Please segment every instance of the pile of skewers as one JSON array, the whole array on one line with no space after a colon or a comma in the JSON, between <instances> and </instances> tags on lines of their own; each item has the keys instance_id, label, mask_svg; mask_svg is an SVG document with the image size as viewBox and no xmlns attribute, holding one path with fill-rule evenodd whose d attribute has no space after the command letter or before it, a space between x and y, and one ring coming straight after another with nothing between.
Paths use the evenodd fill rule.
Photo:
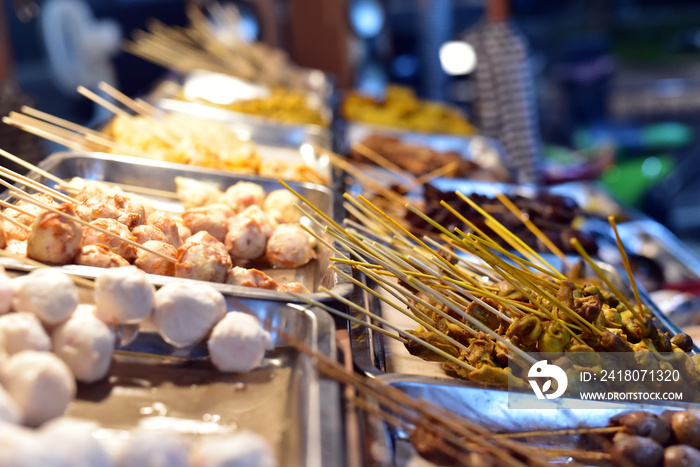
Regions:
<instances>
[{"instance_id":1,"label":"pile of skewers","mask_svg":"<svg viewBox=\"0 0 700 467\"><path fill-rule=\"evenodd\" d=\"M3 117L3 122L77 151L102 152L212 168L247 174L255 174L290 180L327 184L327 180L313 169L302 162L295 164L279 160L263 160L252 142L239 138L238 134L225 123L161 111L140 98L132 99L106 83L101 82L99 88L122 106L117 105L83 87L78 87L78 92L114 115L114 119L101 131L85 127L38 110L25 106L21 112L11 112L9 116Z\"/></svg>"},{"instance_id":2,"label":"pile of skewers","mask_svg":"<svg viewBox=\"0 0 700 467\"><path fill-rule=\"evenodd\" d=\"M359 221L346 220L344 227L311 206L302 208L332 238L349 250L349 256L337 250L333 261L350 265L383 292L335 269L363 290L407 316L419 326L413 330L404 330L382 317L326 289L322 290L354 311L348 314L312 300L306 301L403 343L409 351L424 358L440 361L450 374L473 381L501 386L528 387L516 369L528 368L537 361L530 354L541 352L558 355L568 352L634 352L654 366L684 368L684 378L695 387L700 383L698 355L691 355L693 341L683 333L671 336L658 329L650 309L641 300L619 236L618 243L634 295L634 304L590 256L575 238L571 242L595 276L584 276L583 261L574 264L505 197L499 197L505 206L516 213L530 231L558 257L568 270L562 273L468 197L458 193L461 199L484 217L485 223L519 254L512 253L446 203L444 207L473 230L469 233L458 228L451 231L410 205L406 207L441 232L441 242L429 237L419 238L363 196L354 197L345 193L345 206ZM617 231L613 218L610 225Z\"/></svg>"},{"instance_id":3,"label":"pile of skewers","mask_svg":"<svg viewBox=\"0 0 700 467\"><path fill-rule=\"evenodd\" d=\"M112 268L134 264L146 272L183 278L286 291L309 292L303 284L295 282L279 285L259 269L242 267L261 257L271 266L289 268L302 266L315 257L312 239L298 224L299 217L293 207L294 197L286 191L277 191L266 196L261 186L241 181L223 193L214 185L183 178L177 180L181 198L189 207L180 218L162 211L148 211L140 197L129 195L107 184L77 179L67 182L0 150L0 154L39 172L75 198L0 166L3 176L40 192L32 195L0 179L1 183L20 201L15 205L0 201L7 209L0 213L2 220L2 255L29 259L51 265L61 265L73 262L80 265Z\"/></svg>"},{"instance_id":4,"label":"pile of skewers","mask_svg":"<svg viewBox=\"0 0 700 467\"><path fill-rule=\"evenodd\" d=\"M187 11L191 25L184 28L170 27L156 21L152 21L148 31L137 31L134 35L134 40L126 45L127 51L144 59L170 69L185 73L198 70L204 70L226 74L261 83L269 86L303 90L315 90L319 78L310 71L294 65L280 49L272 48L262 43L245 43L236 34L240 27L240 17L235 9L225 8L215 2L209 13L214 21L214 25L210 24L202 12L194 6Z\"/></svg>"},{"instance_id":5,"label":"pile of skewers","mask_svg":"<svg viewBox=\"0 0 700 467\"><path fill-rule=\"evenodd\" d=\"M439 465L524 467L566 463L572 465L596 465L630 467L681 467L700 464L700 414L693 410L667 411L660 415L642 411L623 412L609 420L608 427L579 427L570 429L496 433L487 427L457 415L453 411L424 399L417 400L378 379L361 376L311 349L292 337L283 335L290 345L305 353L315 357L318 371L348 386L346 396L355 407L379 418L393 428L408 435L408 439L418 454Z\"/></svg>"}]
</instances>

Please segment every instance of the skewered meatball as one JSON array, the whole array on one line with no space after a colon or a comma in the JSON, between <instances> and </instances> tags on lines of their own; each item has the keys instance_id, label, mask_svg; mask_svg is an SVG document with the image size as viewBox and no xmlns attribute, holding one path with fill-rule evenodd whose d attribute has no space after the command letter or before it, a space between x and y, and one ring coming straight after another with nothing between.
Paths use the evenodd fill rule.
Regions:
<instances>
[{"instance_id":1,"label":"skewered meatball","mask_svg":"<svg viewBox=\"0 0 700 467\"><path fill-rule=\"evenodd\" d=\"M76 391L75 381L67 365L55 355L49 352L40 352L28 350L15 354L3 363L0 378L9 393L18 404L23 414L23 423L32 426L36 426L63 414L75 395Z\"/></svg>"},{"instance_id":2,"label":"skewered meatball","mask_svg":"<svg viewBox=\"0 0 700 467\"><path fill-rule=\"evenodd\" d=\"M266 258L273 266L278 267L290 268L302 266L306 264L315 257L309 234L302 229L298 225L290 224L282 224L277 227L268 241L265 253Z\"/></svg>"},{"instance_id":3,"label":"skewered meatball","mask_svg":"<svg viewBox=\"0 0 700 467\"><path fill-rule=\"evenodd\" d=\"M0 422L15 424L19 424L21 420L22 416L19 406L5 389L0 385ZM2 465L2 459L0 456L0 465Z\"/></svg>"},{"instance_id":4,"label":"skewered meatball","mask_svg":"<svg viewBox=\"0 0 700 467\"><path fill-rule=\"evenodd\" d=\"M60 204L51 196L47 194L41 193L35 193L30 195L30 197L35 199L44 204L56 207ZM26 200L20 200L15 204L25 210L25 208L29 206L36 206L36 204L30 201Z\"/></svg>"},{"instance_id":5,"label":"skewered meatball","mask_svg":"<svg viewBox=\"0 0 700 467\"><path fill-rule=\"evenodd\" d=\"M153 317L154 324L165 341L176 347L184 347L195 344L205 337L216 323L221 320L226 312L226 303L222 294L208 285L197 285L185 282L167 284L157 291L155 297L155 311Z\"/></svg>"},{"instance_id":6,"label":"skewered meatball","mask_svg":"<svg viewBox=\"0 0 700 467\"><path fill-rule=\"evenodd\" d=\"M147 251L139 249L137 255L134 265L147 273L168 276L173 276L175 271L175 263L164 259L161 257ZM159 241L147 241L143 246L166 256L176 259L177 253L177 249L171 245L167 243Z\"/></svg>"},{"instance_id":7,"label":"skewered meatball","mask_svg":"<svg viewBox=\"0 0 700 467\"><path fill-rule=\"evenodd\" d=\"M104 203L104 200L96 198L90 198L76 205L76 212L79 218L87 222L91 222L98 219L117 219L123 214L113 205L108 205Z\"/></svg>"},{"instance_id":8,"label":"skewered meatball","mask_svg":"<svg viewBox=\"0 0 700 467\"><path fill-rule=\"evenodd\" d=\"M95 282L94 298L96 307L95 315L107 324L129 324L141 322L150 316L154 306L155 287L149 283L144 272L139 270L135 265L123 268L111 269L100 275Z\"/></svg>"},{"instance_id":9,"label":"skewered meatball","mask_svg":"<svg viewBox=\"0 0 700 467\"><path fill-rule=\"evenodd\" d=\"M24 213L20 212L15 209L11 208L4 210L4 214L15 219L22 224L27 226L31 226L35 219L45 209L33 204L25 204L20 206L18 202L18 208L25 212ZM3 220L3 229L6 241L8 245L10 241L25 241L28 237L28 232L25 230L8 221Z\"/></svg>"},{"instance_id":10,"label":"skewered meatball","mask_svg":"<svg viewBox=\"0 0 700 467\"><path fill-rule=\"evenodd\" d=\"M228 205L236 212L240 212L250 206L256 205L262 207L265 196L264 189L260 185L249 182L240 181L228 188L221 197L221 201Z\"/></svg>"},{"instance_id":11,"label":"skewered meatball","mask_svg":"<svg viewBox=\"0 0 700 467\"><path fill-rule=\"evenodd\" d=\"M632 465L640 467L654 467L658 465L663 457L663 447L655 441L651 439L639 436L629 435L625 433L617 433L613 440L613 445L611 449L612 459L619 465L623 466Z\"/></svg>"},{"instance_id":12,"label":"skewered meatball","mask_svg":"<svg viewBox=\"0 0 700 467\"><path fill-rule=\"evenodd\" d=\"M112 268L128 266L129 262L122 257L110 250L107 246L99 244L84 245L75 257L74 262L79 265L90 266L104 268Z\"/></svg>"},{"instance_id":13,"label":"skewered meatball","mask_svg":"<svg viewBox=\"0 0 700 467\"><path fill-rule=\"evenodd\" d=\"M671 436L671 427L669 422L651 413L643 411L633 411L614 418L611 422L625 427L626 433L639 436L648 437L656 441L661 444L665 444Z\"/></svg>"},{"instance_id":14,"label":"skewered meatball","mask_svg":"<svg viewBox=\"0 0 700 467\"><path fill-rule=\"evenodd\" d=\"M225 244L232 258L247 259L256 259L263 255L268 240L272 234L274 229L274 222L257 206L251 206L228 221L228 231L225 237Z\"/></svg>"},{"instance_id":15,"label":"skewered meatball","mask_svg":"<svg viewBox=\"0 0 700 467\"><path fill-rule=\"evenodd\" d=\"M178 232L183 243L185 241L192 236L192 233L190 229L182 224L178 224Z\"/></svg>"},{"instance_id":16,"label":"skewered meatball","mask_svg":"<svg viewBox=\"0 0 700 467\"><path fill-rule=\"evenodd\" d=\"M74 283L67 275L51 269L38 269L26 275L12 280L14 292L13 308L18 311L26 311L34 313L45 324L57 324L68 318L78 306L78 290Z\"/></svg>"},{"instance_id":17,"label":"skewered meatball","mask_svg":"<svg viewBox=\"0 0 700 467\"><path fill-rule=\"evenodd\" d=\"M301 282L291 282L281 285L277 290L280 292L292 292L300 294L306 294L310 293L309 289Z\"/></svg>"},{"instance_id":18,"label":"skewered meatball","mask_svg":"<svg viewBox=\"0 0 700 467\"><path fill-rule=\"evenodd\" d=\"M189 447L187 443L178 433L162 431L142 431L133 433L115 463L115 467L135 467L150 466L189 467Z\"/></svg>"},{"instance_id":19,"label":"skewered meatball","mask_svg":"<svg viewBox=\"0 0 700 467\"><path fill-rule=\"evenodd\" d=\"M183 206L187 209L202 206L209 204L217 203L221 197L222 193L218 186L212 183L203 182L183 177L175 177L175 181L177 194Z\"/></svg>"},{"instance_id":20,"label":"skewered meatball","mask_svg":"<svg viewBox=\"0 0 700 467\"><path fill-rule=\"evenodd\" d=\"M77 192L74 198L79 201L85 201L89 199L95 199L102 200L113 194L121 192L121 188L117 186L111 186L102 182L91 180L87 180L79 177L75 177L67 183L68 192Z\"/></svg>"},{"instance_id":21,"label":"skewered meatball","mask_svg":"<svg viewBox=\"0 0 700 467\"><path fill-rule=\"evenodd\" d=\"M162 231L156 227L148 225L139 225L132 229L131 233L135 238L137 243L142 244L151 241L167 242L166 238Z\"/></svg>"},{"instance_id":22,"label":"skewered meatball","mask_svg":"<svg viewBox=\"0 0 700 467\"><path fill-rule=\"evenodd\" d=\"M272 191L266 198L263 205L264 211L271 217L280 223L297 223L301 217L301 212L294 206L298 201L297 197L292 193L285 189Z\"/></svg>"},{"instance_id":23,"label":"skewered meatball","mask_svg":"<svg viewBox=\"0 0 700 467\"><path fill-rule=\"evenodd\" d=\"M27 255L27 247L28 249L27 241L9 240L5 248L6 251L14 255L26 257Z\"/></svg>"},{"instance_id":24,"label":"skewered meatball","mask_svg":"<svg viewBox=\"0 0 700 467\"><path fill-rule=\"evenodd\" d=\"M227 271L231 268L232 264L225 245L206 232L199 232L188 239L177 251L177 262L175 266L175 276L178 277L221 283L225 281Z\"/></svg>"},{"instance_id":25,"label":"skewered meatball","mask_svg":"<svg viewBox=\"0 0 700 467\"><path fill-rule=\"evenodd\" d=\"M270 334L262 328L257 318L251 315L240 312L229 312L214 328L208 342L208 347L212 362L220 371L233 372L248 372L261 364L266 351L274 348Z\"/></svg>"},{"instance_id":26,"label":"skewered meatball","mask_svg":"<svg viewBox=\"0 0 700 467\"><path fill-rule=\"evenodd\" d=\"M195 234L201 231L206 231L218 240L223 241L227 231L227 217L222 210L215 207L215 205L201 207L188 209L183 213L182 217L184 225L189 228L192 233Z\"/></svg>"},{"instance_id":27,"label":"skewered meatball","mask_svg":"<svg viewBox=\"0 0 700 467\"><path fill-rule=\"evenodd\" d=\"M72 372L76 380L87 383L97 381L103 378L109 370L114 349L114 336L106 324L92 314L84 312L73 316L54 331L53 336L53 352L66 363Z\"/></svg>"},{"instance_id":28,"label":"skewered meatball","mask_svg":"<svg viewBox=\"0 0 700 467\"><path fill-rule=\"evenodd\" d=\"M166 239L165 241L176 248L180 247L185 238L181 238L181 235L179 231L179 226L175 219L174 219L163 211L156 211L147 217L147 225L157 228L162 232Z\"/></svg>"},{"instance_id":29,"label":"skewered meatball","mask_svg":"<svg viewBox=\"0 0 700 467\"><path fill-rule=\"evenodd\" d=\"M102 244L110 248L115 253L122 257L131 263L136 257L136 247L133 246L114 237L98 231L87 226L83 226L83 232L82 245ZM109 231L124 239L135 240L127 226L113 219L106 218L92 221L90 224Z\"/></svg>"},{"instance_id":30,"label":"skewered meatball","mask_svg":"<svg viewBox=\"0 0 700 467\"><path fill-rule=\"evenodd\" d=\"M268 289L273 290L277 290L278 284L273 279L263 272L257 269L248 269L236 266L231 269L227 272L226 281L227 284L249 287Z\"/></svg>"},{"instance_id":31,"label":"skewered meatball","mask_svg":"<svg viewBox=\"0 0 700 467\"><path fill-rule=\"evenodd\" d=\"M674 434L679 443L688 445L696 448L700 448L700 411L692 410L685 410L673 414L671 418L671 426Z\"/></svg>"},{"instance_id":32,"label":"skewered meatball","mask_svg":"<svg viewBox=\"0 0 700 467\"><path fill-rule=\"evenodd\" d=\"M277 467L277 463L272 449L266 440L259 435L251 432L242 432L230 437L204 438L194 451L191 461L192 467L224 467L229 466L252 467Z\"/></svg>"},{"instance_id":33,"label":"skewered meatball","mask_svg":"<svg viewBox=\"0 0 700 467\"><path fill-rule=\"evenodd\" d=\"M12 301L14 297L14 294L12 282L10 278L7 274L4 267L0 265L0 316L10 311L12 306Z\"/></svg>"},{"instance_id":34,"label":"skewered meatball","mask_svg":"<svg viewBox=\"0 0 700 467\"><path fill-rule=\"evenodd\" d=\"M29 258L48 264L69 264L80 249L82 237L82 229L77 223L51 211L44 211L33 222L28 238L27 249L27 254ZM69 204L62 204L56 209L70 216L76 216L74 206Z\"/></svg>"},{"instance_id":35,"label":"skewered meatball","mask_svg":"<svg viewBox=\"0 0 700 467\"><path fill-rule=\"evenodd\" d=\"M4 345L4 350L8 357L25 350L48 351L51 349L51 341L38 318L34 314L27 312L19 312L17 313L10 313L0 317L0 331Z\"/></svg>"},{"instance_id":36,"label":"skewered meatball","mask_svg":"<svg viewBox=\"0 0 700 467\"><path fill-rule=\"evenodd\" d=\"M92 198L87 200L76 206L76 210L79 217L87 222L91 222L98 219L113 219L125 225L130 229L135 227L144 223L146 218L144 207L140 204L121 194L117 193L108 196L106 199L98 199Z\"/></svg>"},{"instance_id":37,"label":"skewered meatball","mask_svg":"<svg viewBox=\"0 0 700 467\"><path fill-rule=\"evenodd\" d=\"M700 451L690 446L684 445L674 445L666 448L664 452L663 467L687 467L700 465Z\"/></svg>"}]
</instances>

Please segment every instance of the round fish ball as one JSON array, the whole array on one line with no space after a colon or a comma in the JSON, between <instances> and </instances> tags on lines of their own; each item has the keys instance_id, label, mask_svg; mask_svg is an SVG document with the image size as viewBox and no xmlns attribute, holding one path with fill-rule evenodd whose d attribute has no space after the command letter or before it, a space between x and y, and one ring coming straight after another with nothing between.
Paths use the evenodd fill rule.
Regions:
<instances>
[{"instance_id":1,"label":"round fish ball","mask_svg":"<svg viewBox=\"0 0 700 467\"><path fill-rule=\"evenodd\" d=\"M40 352L28 350L17 353L6 360L3 364L0 373L0 379L10 395L18 404L23 414L23 423L32 426L37 426L47 421L63 414L76 393L76 384L69 368L60 358L49 352Z\"/></svg>"},{"instance_id":2,"label":"round fish ball","mask_svg":"<svg viewBox=\"0 0 700 467\"><path fill-rule=\"evenodd\" d=\"M96 423L68 417L61 417L43 425L39 433L40 449L52 454L52 465L62 465L80 467L111 467L113 464L107 452L93 434L99 427Z\"/></svg>"},{"instance_id":3,"label":"round fish ball","mask_svg":"<svg viewBox=\"0 0 700 467\"><path fill-rule=\"evenodd\" d=\"M249 182L240 181L228 188L221 197L221 201L231 207L235 212L239 212L252 205L262 206L265 198L265 193L263 187L257 184Z\"/></svg>"},{"instance_id":4,"label":"round fish ball","mask_svg":"<svg viewBox=\"0 0 700 467\"><path fill-rule=\"evenodd\" d=\"M104 218L100 218L90 222L90 226L95 226L108 231L117 236L109 235L87 226L83 226L83 232L82 245L101 244L109 247L112 251L131 263L136 257L136 247L121 240L120 238L134 241L135 237L131 233L128 227L114 219Z\"/></svg>"},{"instance_id":5,"label":"round fish ball","mask_svg":"<svg viewBox=\"0 0 700 467\"><path fill-rule=\"evenodd\" d=\"M257 318L251 315L240 312L230 312L215 326L208 341L208 347L212 362L220 371L233 372L247 372L259 366L263 359L266 351L274 348L270 334L262 328Z\"/></svg>"},{"instance_id":6,"label":"round fish ball","mask_svg":"<svg viewBox=\"0 0 700 467\"><path fill-rule=\"evenodd\" d=\"M51 340L36 315L28 312L20 312L16 313L10 313L0 317L0 334L4 343L4 349L7 355L10 356L24 350L49 351L51 348Z\"/></svg>"},{"instance_id":7,"label":"round fish ball","mask_svg":"<svg viewBox=\"0 0 700 467\"><path fill-rule=\"evenodd\" d=\"M175 265L175 277L222 283L225 281L227 271L232 267L232 262L225 245L206 232L201 231L186 240L177 252L177 258L178 262Z\"/></svg>"},{"instance_id":8,"label":"round fish ball","mask_svg":"<svg viewBox=\"0 0 700 467\"><path fill-rule=\"evenodd\" d=\"M267 243L265 254L266 259L275 267L292 268L302 266L306 264L316 256L312 246L309 234L297 225L291 224L282 224L277 227Z\"/></svg>"},{"instance_id":9,"label":"round fish ball","mask_svg":"<svg viewBox=\"0 0 700 467\"><path fill-rule=\"evenodd\" d=\"M116 459L115 467L137 467L148 466L155 467L159 466L168 467L189 467L189 446L183 438L175 433L164 431L140 431L133 434L124 447L120 456Z\"/></svg>"},{"instance_id":10,"label":"round fish ball","mask_svg":"<svg viewBox=\"0 0 700 467\"><path fill-rule=\"evenodd\" d=\"M271 217L280 223L297 223L301 218L301 211L294 206L298 201L297 197L292 193L285 189L272 191L266 198L263 205L263 210Z\"/></svg>"},{"instance_id":11,"label":"round fish ball","mask_svg":"<svg viewBox=\"0 0 700 467\"><path fill-rule=\"evenodd\" d=\"M149 283L145 273L134 266L110 269L99 276L95 282L94 298L96 307L96 316L107 324L128 324L140 322L148 318L151 314L154 304L155 287Z\"/></svg>"},{"instance_id":12,"label":"round fish ball","mask_svg":"<svg viewBox=\"0 0 700 467\"><path fill-rule=\"evenodd\" d=\"M278 465L271 447L267 441L260 435L250 432L242 432L230 437L204 438L194 451L191 462L192 467L274 467Z\"/></svg>"},{"instance_id":13,"label":"round fish ball","mask_svg":"<svg viewBox=\"0 0 700 467\"><path fill-rule=\"evenodd\" d=\"M7 313L12 309L12 303L14 296L14 292L13 288L12 281L5 271L4 267L0 266L0 315Z\"/></svg>"},{"instance_id":14,"label":"round fish ball","mask_svg":"<svg viewBox=\"0 0 700 467\"><path fill-rule=\"evenodd\" d=\"M310 293L309 289L301 282L289 282L278 287L277 291L282 292L291 292L301 294L306 294Z\"/></svg>"},{"instance_id":15,"label":"round fish ball","mask_svg":"<svg viewBox=\"0 0 700 467\"><path fill-rule=\"evenodd\" d=\"M178 249L186 238L181 236L179 229L180 225L173 217L162 211L155 211L147 217L147 225L154 227L160 230L166 238L166 242Z\"/></svg>"},{"instance_id":16,"label":"round fish ball","mask_svg":"<svg viewBox=\"0 0 700 467\"><path fill-rule=\"evenodd\" d=\"M227 231L227 217L220 209L213 209L209 206L187 209L182 215L184 225L189 228L193 234L203 231L207 232L219 241L223 241Z\"/></svg>"},{"instance_id":17,"label":"round fish ball","mask_svg":"<svg viewBox=\"0 0 700 467\"><path fill-rule=\"evenodd\" d=\"M0 422L18 424L22 421L22 416L20 408L18 404L2 386L0 386Z\"/></svg>"},{"instance_id":18,"label":"round fish ball","mask_svg":"<svg viewBox=\"0 0 700 467\"><path fill-rule=\"evenodd\" d=\"M160 334L165 341L176 347L185 347L196 343L205 337L216 323L221 320L226 312L226 303L222 294L208 285L182 282L183 283L171 283L164 286L156 292L153 321Z\"/></svg>"},{"instance_id":19,"label":"round fish ball","mask_svg":"<svg viewBox=\"0 0 700 467\"><path fill-rule=\"evenodd\" d=\"M27 256L27 251L28 245L26 240L22 241L16 240L8 240L5 250L13 255L25 257Z\"/></svg>"},{"instance_id":20,"label":"round fish ball","mask_svg":"<svg viewBox=\"0 0 700 467\"><path fill-rule=\"evenodd\" d=\"M38 269L24 276L12 280L15 296L13 302L13 308L17 311L26 311L36 314L43 323L50 325L60 323L69 317L78 305L78 290L74 283L67 275L52 269Z\"/></svg>"},{"instance_id":21,"label":"round fish ball","mask_svg":"<svg viewBox=\"0 0 700 467\"><path fill-rule=\"evenodd\" d=\"M32 431L19 425L0 422L0 465L5 466L40 467L49 465L53 466L51 459L50 453L46 453L43 449L38 449L39 437Z\"/></svg>"},{"instance_id":22,"label":"round fish ball","mask_svg":"<svg viewBox=\"0 0 700 467\"><path fill-rule=\"evenodd\" d=\"M134 263L135 266L147 273L173 277L175 269L175 263L167 260L146 250L139 249L137 253L137 257ZM177 253L177 249L173 246L165 242L155 241L148 241L143 244L143 246L166 256L176 259Z\"/></svg>"},{"instance_id":23,"label":"round fish ball","mask_svg":"<svg viewBox=\"0 0 700 467\"><path fill-rule=\"evenodd\" d=\"M81 312L80 314L76 314L56 329L53 334L53 352L65 362L71 370L76 380L86 383L92 383L105 377L109 371L114 350L115 338L111 330L100 320L91 313Z\"/></svg>"}]
</instances>

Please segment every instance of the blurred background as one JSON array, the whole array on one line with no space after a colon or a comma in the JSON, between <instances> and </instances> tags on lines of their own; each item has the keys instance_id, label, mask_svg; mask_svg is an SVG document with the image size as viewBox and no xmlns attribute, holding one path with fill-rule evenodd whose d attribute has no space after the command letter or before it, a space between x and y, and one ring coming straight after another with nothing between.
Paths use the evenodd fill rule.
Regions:
<instances>
[{"instance_id":1,"label":"blurred background","mask_svg":"<svg viewBox=\"0 0 700 467\"><path fill-rule=\"evenodd\" d=\"M231 2L239 7L242 20L239 34L248 40L259 40L284 50L297 64L333 73L341 93L353 89L372 96L382 96L390 82L411 87L419 97L448 102L462 109L477 126L488 124L483 100L490 91L500 96L510 88L488 89L483 84L500 80L529 85L514 94L527 99L533 127L529 129L547 182L598 178L622 204L656 218L690 243L700 240L700 176L700 149L697 126L700 121L700 4L692 0L519 0L492 2L490 13L484 0L260 0ZM166 0L3 0L0 9L0 82L5 83L0 99L4 114L24 103L78 123L91 124L103 118L91 103L74 92L78 84L90 87L105 79L130 96L145 95L166 72L162 68L122 51L121 42L155 19L169 25L186 25L186 2ZM7 128L0 130L3 148L23 147L26 155L35 143ZM507 60L482 60L485 50L493 46L492 56L511 54ZM507 31L486 27L495 23L508 25ZM522 61L519 68L508 67L513 57Z\"/></svg>"}]
</instances>

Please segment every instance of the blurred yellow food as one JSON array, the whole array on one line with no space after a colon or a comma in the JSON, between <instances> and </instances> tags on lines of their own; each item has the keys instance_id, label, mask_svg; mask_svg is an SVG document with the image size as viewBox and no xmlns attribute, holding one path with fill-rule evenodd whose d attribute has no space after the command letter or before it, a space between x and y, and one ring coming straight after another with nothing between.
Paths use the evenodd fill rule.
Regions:
<instances>
[{"instance_id":1,"label":"blurred yellow food","mask_svg":"<svg viewBox=\"0 0 700 467\"><path fill-rule=\"evenodd\" d=\"M319 111L310 107L307 102L306 96L300 92L278 88L273 90L268 97L237 101L229 104L217 104L204 100L198 100L199 102L233 111L260 116L278 122L296 124L311 124L327 127L329 122L325 120Z\"/></svg>"},{"instance_id":2,"label":"blurred yellow food","mask_svg":"<svg viewBox=\"0 0 700 467\"><path fill-rule=\"evenodd\" d=\"M326 182L318 174L301 162L294 164L281 161L262 161L254 143L240 140L237 136L226 124L180 114L167 114L161 119L146 117L135 117L129 118L115 117L105 131L117 145L110 149L112 153L138 156L162 161L179 163L249 174L279 177L295 181Z\"/></svg>"},{"instance_id":3,"label":"blurred yellow food","mask_svg":"<svg viewBox=\"0 0 700 467\"><path fill-rule=\"evenodd\" d=\"M457 134L462 135L471 135L475 134L475 129L458 110L446 106L437 102L419 100L411 88L395 85L389 85L383 102L351 91L342 104L342 115L346 119L374 125L388 126L420 132Z\"/></svg>"}]
</instances>

